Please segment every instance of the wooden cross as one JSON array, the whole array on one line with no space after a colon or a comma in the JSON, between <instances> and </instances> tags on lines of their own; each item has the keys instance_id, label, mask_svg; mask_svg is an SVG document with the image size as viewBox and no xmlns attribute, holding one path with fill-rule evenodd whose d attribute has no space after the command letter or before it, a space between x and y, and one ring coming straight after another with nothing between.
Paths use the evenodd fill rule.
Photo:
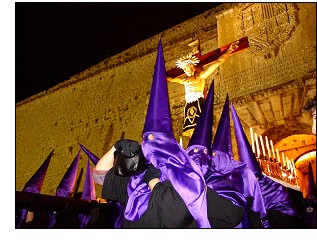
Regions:
<instances>
[{"instance_id":1,"label":"wooden cross","mask_svg":"<svg viewBox=\"0 0 317 244\"><path fill-rule=\"evenodd\" d=\"M212 51L201 56L200 61L200 65L204 66L209 64L215 61L227 51L230 46L232 42L230 43L225 45L219 48ZM249 47L249 42L247 37L242 37L244 38L239 39L239 44L238 48L231 53L230 56L239 52ZM169 77L175 77L180 76L184 74L184 72L183 70L176 67L175 67L166 72L166 76Z\"/></svg>"}]
</instances>

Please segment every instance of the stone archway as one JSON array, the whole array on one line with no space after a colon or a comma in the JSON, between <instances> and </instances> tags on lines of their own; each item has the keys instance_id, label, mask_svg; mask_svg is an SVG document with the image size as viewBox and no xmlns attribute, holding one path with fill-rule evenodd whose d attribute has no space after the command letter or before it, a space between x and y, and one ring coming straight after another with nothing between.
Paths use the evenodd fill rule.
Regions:
<instances>
[{"instance_id":1,"label":"stone archway","mask_svg":"<svg viewBox=\"0 0 317 244\"><path fill-rule=\"evenodd\" d=\"M295 167L297 175L300 188L304 196L306 195L307 177L308 165L310 162L313 170L313 176L316 183L316 135L300 134L295 134L284 138L275 144L275 147L279 149L286 157L294 159ZM305 159L301 159L302 155L306 155L310 156Z\"/></svg>"}]
</instances>

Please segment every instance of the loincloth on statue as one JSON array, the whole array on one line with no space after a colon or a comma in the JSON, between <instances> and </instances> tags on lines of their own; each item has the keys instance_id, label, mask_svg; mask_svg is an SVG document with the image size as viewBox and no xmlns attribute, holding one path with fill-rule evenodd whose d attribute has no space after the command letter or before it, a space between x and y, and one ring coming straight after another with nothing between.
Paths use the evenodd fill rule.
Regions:
<instances>
[{"instance_id":1,"label":"loincloth on statue","mask_svg":"<svg viewBox=\"0 0 317 244\"><path fill-rule=\"evenodd\" d=\"M189 103L186 103L184 110L184 119L183 132L183 136L191 137L192 134L199 118L200 118L201 113L204 102L204 98L202 97L200 97L199 99Z\"/></svg>"}]
</instances>

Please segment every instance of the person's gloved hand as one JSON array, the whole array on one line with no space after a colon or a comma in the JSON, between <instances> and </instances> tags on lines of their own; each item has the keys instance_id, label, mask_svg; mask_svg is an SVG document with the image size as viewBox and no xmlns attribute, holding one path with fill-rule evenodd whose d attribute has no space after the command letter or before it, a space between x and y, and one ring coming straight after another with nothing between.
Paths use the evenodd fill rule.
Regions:
<instances>
[{"instance_id":1,"label":"person's gloved hand","mask_svg":"<svg viewBox=\"0 0 317 244\"><path fill-rule=\"evenodd\" d=\"M138 150L139 148L139 143L136 141L134 140L125 139L117 141L114 145L114 146L117 151L120 147L122 150L122 154L123 152L124 156L129 157L133 156Z\"/></svg>"},{"instance_id":2,"label":"person's gloved hand","mask_svg":"<svg viewBox=\"0 0 317 244\"><path fill-rule=\"evenodd\" d=\"M150 181L155 178L160 178L161 174L161 171L153 166L154 165L150 165L144 175L144 179L147 184L149 184Z\"/></svg>"}]
</instances>

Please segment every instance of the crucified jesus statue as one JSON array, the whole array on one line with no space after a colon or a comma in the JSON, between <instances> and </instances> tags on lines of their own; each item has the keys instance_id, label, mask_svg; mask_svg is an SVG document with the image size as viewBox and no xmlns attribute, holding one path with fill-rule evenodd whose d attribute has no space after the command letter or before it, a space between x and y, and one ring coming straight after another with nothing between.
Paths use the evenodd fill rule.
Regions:
<instances>
[{"instance_id":1,"label":"crucified jesus statue","mask_svg":"<svg viewBox=\"0 0 317 244\"><path fill-rule=\"evenodd\" d=\"M230 44L228 50L217 59L213 62L205 69L202 68L200 57L200 51L199 39L198 39L188 45L193 48L190 54L179 59L176 63L177 68L182 69L186 75L186 78L176 77L167 77L167 82L175 82L184 85L185 91L185 98L186 104L184 110L184 115L183 136L191 137L193 132L201 113L203 104L205 99L205 89L206 79L228 58L232 52L233 52L237 49L239 45L239 41L236 41Z\"/></svg>"}]
</instances>

